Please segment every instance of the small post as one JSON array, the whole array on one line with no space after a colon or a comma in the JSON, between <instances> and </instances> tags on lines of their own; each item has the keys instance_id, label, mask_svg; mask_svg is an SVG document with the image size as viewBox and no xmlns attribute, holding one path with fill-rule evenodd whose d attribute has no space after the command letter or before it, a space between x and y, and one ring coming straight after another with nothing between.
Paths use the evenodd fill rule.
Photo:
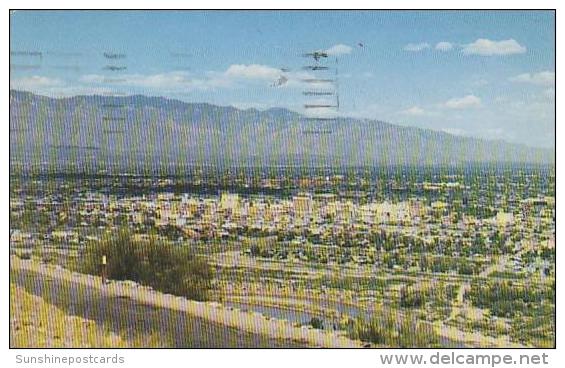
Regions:
<instances>
[{"instance_id":1,"label":"small post","mask_svg":"<svg viewBox=\"0 0 565 368\"><path fill-rule=\"evenodd\" d=\"M106 255L103 255L102 258L102 283L103 285L106 284L107 272L107 264Z\"/></svg>"}]
</instances>

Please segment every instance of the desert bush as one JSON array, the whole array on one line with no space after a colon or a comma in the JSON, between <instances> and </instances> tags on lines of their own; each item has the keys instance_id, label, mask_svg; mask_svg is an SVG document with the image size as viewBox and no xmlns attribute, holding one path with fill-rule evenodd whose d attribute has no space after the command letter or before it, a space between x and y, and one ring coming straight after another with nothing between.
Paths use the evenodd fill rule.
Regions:
<instances>
[{"instance_id":1,"label":"desert bush","mask_svg":"<svg viewBox=\"0 0 565 368\"><path fill-rule=\"evenodd\" d=\"M543 287L528 284L521 286L513 285L507 281L497 281L484 284L474 283L469 291L465 292L465 298L471 301L476 307L489 309L494 316L511 318L519 314L528 315L537 313L535 307L539 307L544 303L553 303L555 296L555 289L549 286Z\"/></svg>"},{"instance_id":2,"label":"desert bush","mask_svg":"<svg viewBox=\"0 0 565 368\"><path fill-rule=\"evenodd\" d=\"M30 252L20 252L16 254L19 258L24 260L28 260L32 258L32 253Z\"/></svg>"},{"instance_id":3,"label":"desert bush","mask_svg":"<svg viewBox=\"0 0 565 368\"><path fill-rule=\"evenodd\" d=\"M408 308L414 307L417 308L423 306L426 302L428 295L424 290L418 290L412 287L408 287L404 286L400 291L400 306Z\"/></svg>"},{"instance_id":4,"label":"desert bush","mask_svg":"<svg viewBox=\"0 0 565 368\"><path fill-rule=\"evenodd\" d=\"M415 314L411 313L395 313L390 310L383 310L374 315L369 321L360 318L348 325L351 338L389 347L399 348L440 347L440 341L439 337L434 330L432 325L418 320Z\"/></svg>"},{"instance_id":5,"label":"desert bush","mask_svg":"<svg viewBox=\"0 0 565 368\"><path fill-rule=\"evenodd\" d=\"M510 336L516 340L533 346L537 348L555 348L555 321L554 317L555 313L555 306L548 306L543 309L548 309L538 315L531 317L526 317L524 316L512 319L511 325Z\"/></svg>"},{"instance_id":6,"label":"desert bush","mask_svg":"<svg viewBox=\"0 0 565 368\"><path fill-rule=\"evenodd\" d=\"M83 253L79 265L80 271L97 275L101 273L101 261L104 254L107 258L107 278L118 280L132 280L152 287L160 291L186 297L197 300L207 300L214 275L213 269L203 260L197 257L184 247L163 242L154 239L146 241L133 240L128 232L122 231L117 234L100 242L89 244Z\"/></svg>"},{"instance_id":7,"label":"desert bush","mask_svg":"<svg viewBox=\"0 0 565 368\"><path fill-rule=\"evenodd\" d=\"M324 327L324 323L322 319L316 317L312 317L309 324L314 328L317 329L323 329Z\"/></svg>"},{"instance_id":8,"label":"desert bush","mask_svg":"<svg viewBox=\"0 0 565 368\"><path fill-rule=\"evenodd\" d=\"M424 306L428 303L431 303L436 306L447 305L452 301L455 296L455 288L451 285L446 285L442 283L436 284L420 284L417 286L405 286L400 289L400 306L406 308L419 308Z\"/></svg>"}]
</instances>

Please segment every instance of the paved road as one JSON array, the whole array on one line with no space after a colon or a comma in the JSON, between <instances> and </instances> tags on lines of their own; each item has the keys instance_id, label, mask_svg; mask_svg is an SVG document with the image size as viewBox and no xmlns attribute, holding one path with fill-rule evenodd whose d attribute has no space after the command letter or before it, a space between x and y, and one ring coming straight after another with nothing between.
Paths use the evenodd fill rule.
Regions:
<instances>
[{"instance_id":1,"label":"paved road","mask_svg":"<svg viewBox=\"0 0 565 368\"><path fill-rule=\"evenodd\" d=\"M41 297L47 302L60 308L70 315L74 315L93 320L114 332L132 340L143 339L151 335L166 347L177 348L300 348L309 347L304 343L287 340L273 339L259 335L249 333L194 317L180 311L143 304L128 298L107 295L107 291L96 288L90 288L78 283L62 279L46 277L38 273L31 271L19 269L12 269L10 273L11 281L33 294Z\"/></svg>"}]
</instances>

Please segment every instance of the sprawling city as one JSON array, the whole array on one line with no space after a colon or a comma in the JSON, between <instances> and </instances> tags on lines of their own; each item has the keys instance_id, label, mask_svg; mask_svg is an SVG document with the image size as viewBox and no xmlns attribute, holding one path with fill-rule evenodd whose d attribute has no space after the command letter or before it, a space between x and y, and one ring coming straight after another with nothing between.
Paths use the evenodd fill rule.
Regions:
<instances>
[{"instance_id":1,"label":"sprawling city","mask_svg":"<svg viewBox=\"0 0 565 368\"><path fill-rule=\"evenodd\" d=\"M397 335L381 342L428 346L552 346L554 338L555 291L555 181L552 167L471 167L464 169L425 168L417 172L392 168L380 172L359 168L337 171L326 169L313 170L309 176L299 169L267 170L249 178L244 170L213 174L201 169L183 177L93 174L89 175L40 175L11 178L11 247L16 257L65 266L76 263L88 247L115 233L124 231L137 241L151 240L190 248L213 268L214 274L206 300L231 308L261 312L268 316L287 320L294 325L351 333L363 333L352 329L353 324L391 316L410 319L407 332L399 325ZM422 328L422 336L412 335L414 327Z\"/></svg>"}]
</instances>

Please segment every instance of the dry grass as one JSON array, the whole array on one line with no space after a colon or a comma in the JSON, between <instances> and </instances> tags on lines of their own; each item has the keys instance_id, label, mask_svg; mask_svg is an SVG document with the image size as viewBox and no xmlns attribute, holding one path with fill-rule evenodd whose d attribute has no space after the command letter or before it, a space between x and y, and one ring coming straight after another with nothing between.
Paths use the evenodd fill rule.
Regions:
<instances>
[{"instance_id":1,"label":"dry grass","mask_svg":"<svg viewBox=\"0 0 565 368\"><path fill-rule=\"evenodd\" d=\"M10 347L15 348L86 348L97 347L118 348L131 347L129 343L119 336L90 320L65 314L62 310L45 302L42 298L28 293L15 285L10 284Z\"/></svg>"}]
</instances>

